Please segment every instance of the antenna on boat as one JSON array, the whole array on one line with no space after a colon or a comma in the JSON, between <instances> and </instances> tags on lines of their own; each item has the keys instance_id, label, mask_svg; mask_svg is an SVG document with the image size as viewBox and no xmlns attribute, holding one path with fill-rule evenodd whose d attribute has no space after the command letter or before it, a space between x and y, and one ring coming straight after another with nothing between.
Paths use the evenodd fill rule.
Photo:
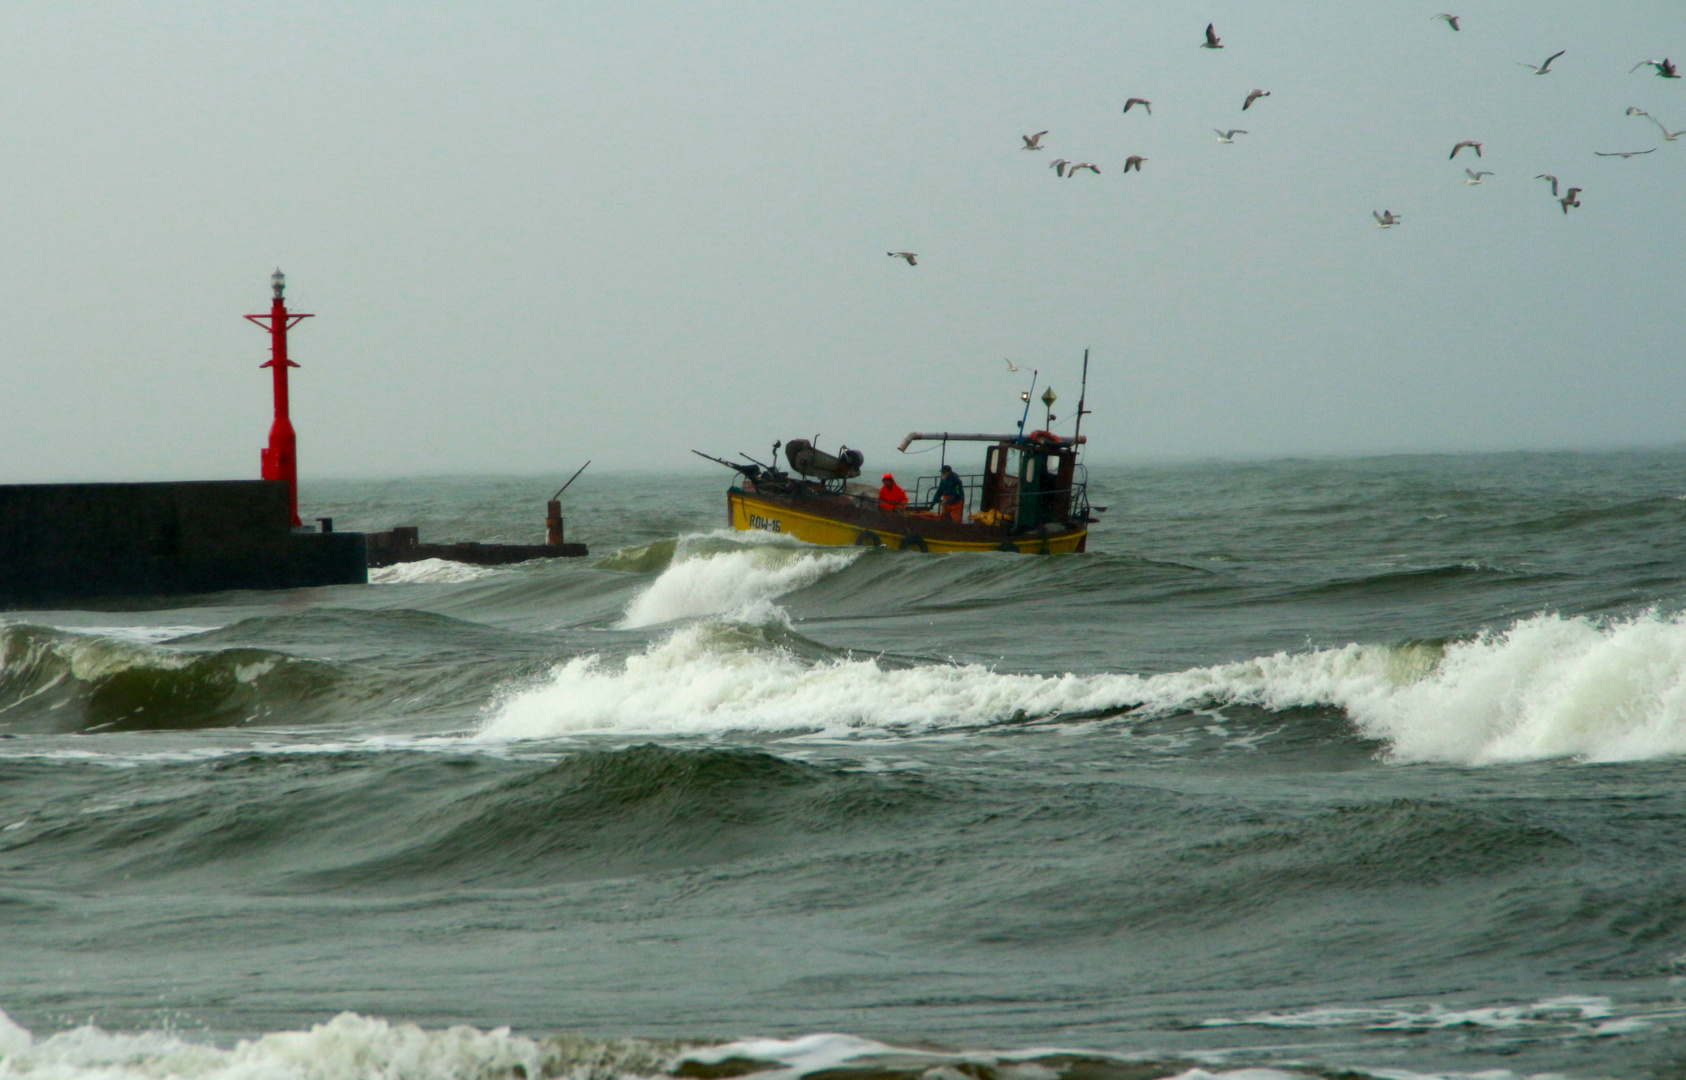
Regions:
<instances>
[{"instance_id":1,"label":"antenna on boat","mask_svg":"<svg viewBox=\"0 0 1686 1080\"><path fill-rule=\"evenodd\" d=\"M1080 398L1073 438L1074 447L1080 445L1077 440L1080 434L1083 416L1092 411L1085 409L1087 372L1090 351L1087 347L1084 352Z\"/></svg>"},{"instance_id":2,"label":"antenna on boat","mask_svg":"<svg viewBox=\"0 0 1686 1080\"><path fill-rule=\"evenodd\" d=\"M1019 437L1022 440L1030 406L1031 398L1034 391L1039 369L1033 369L1031 387L1025 391L1021 392L1021 399L1024 403L1024 409L1020 420L1017 425Z\"/></svg>"}]
</instances>

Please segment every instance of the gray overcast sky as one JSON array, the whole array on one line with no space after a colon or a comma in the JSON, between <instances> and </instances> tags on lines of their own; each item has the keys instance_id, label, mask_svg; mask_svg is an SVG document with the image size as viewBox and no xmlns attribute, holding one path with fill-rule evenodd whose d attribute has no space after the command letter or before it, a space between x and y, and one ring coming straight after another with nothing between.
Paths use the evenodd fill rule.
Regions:
<instances>
[{"instance_id":1,"label":"gray overcast sky","mask_svg":"<svg viewBox=\"0 0 1686 1080\"><path fill-rule=\"evenodd\" d=\"M877 468L908 429L1007 429L1022 385L1000 358L1042 368L1072 412L1081 350L1091 346L1092 459L1674 444L1682 439L1686 138L1668 144L1630 105L1686 129L1686 83L1628 71L1641 58L1686 60L1686 3L1463 0L960 3L117 3L8 3L0 14L0 219L6 236L0 338L0 481L255 476L270 413L265 336L239 316L266 309L269 271L283 267L294 307L318 314L295 333L293 398L303 476L557 471L592 456L604 467L690 468L689 447L732 453L801 434L860 447ZM1538 172L1584 187L1583 207L1564 217ZM1047 166L1057 156L1097 162L1103 173L1060 181ZM1484 159L1446 156L1464 138L1484 141ZM1445 1L1464 19L1459 33L1430 18ZM1020 135L1046 128L1045 153L1019 151ZM1216 20L1224 50L1197 48L1206 21ZM1546 77L1517 66L1568 49ZM1153 116L1120 113L1130 95L1153 99ZM1466 164L1495 171L1481 187L1462 184ZM1372 227L1378 208L1404 216L1398 229ZM1119 172L1130 153L1148 156L1141 174ZM1628 161L1592 153L1658 147ZM1219 146L1214 126L1252 132ZM1250 88L1273 94L1240 113ZM917 268L885 256L916 250Z\"/></svg>"}]
</instances>

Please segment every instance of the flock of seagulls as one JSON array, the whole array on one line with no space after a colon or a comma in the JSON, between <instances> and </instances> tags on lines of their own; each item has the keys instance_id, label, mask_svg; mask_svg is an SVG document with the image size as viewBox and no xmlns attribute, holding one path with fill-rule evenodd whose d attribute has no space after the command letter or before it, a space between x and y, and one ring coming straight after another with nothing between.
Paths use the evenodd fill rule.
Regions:
<instances>
[{"instance_id":1,"label":"flock of seagulls","mask_svg":"<svg viewBox=\"0 0 1686 1080\"><path fill-rule=\"evenodd\" d=\"M1061 157L1048 164L1059 178L1070 179L1084 171L1100 176L1101 167L1090 161L1074 161ZM1559 203L1563 214L1582 205L1578 197L1583 188L1570 186L1560 197L1558 177L1543 172L1535 178L1550 181L1552 197ZM1631 67L1629 75L1649 66L1659 78L1681 79L1677 65L1666 56L1663 60L1643 60ZM1644 117L1657 126L1665 142L1674 142L1686 133L1686 129L1671 131L1659 120L1644 109L1629 106L1625 115ZM1539 65L1517 62L1539 76L1552 73L1554 63L1568 52L1564 49L1551 54ZM1454 144L1448 158L1454 161L1465 148L1472 150L1478 159L1483 157L1484 141L1465 139ZM1387 229L1401 223L1404 219L1390 210L1372 211L1377 228ZM1132 95L1126 99L1122 111L1126 115L1137 108L1152 117L1152 100ZM1216 50L1225 48L1213 24L1208 22L1200 48ZM1647 149L1616 151L1594 151L1595 156L1627 159L1653 153L1657 147ZM1043 151L1042 139L1050 133L1045 129L1022 137L1024 151ZM1479 185L1496 174L1489 170L1475 170L1465 167L1465 185ZM1268 90L1255 88L1245 95L1240 111L1248 111L1257 101L1272 96ZM1214 129L1219 144L1234 144L1235 136L1250 134L1246 129ZM1122 173L1141 172L1147 157L1135 153L1126 158ZM1430 17L1445 22L1452 32L1462 32L1461 16L1443 12ZM911 266L917 266L917 254L910 252L887 252L890 257L903 259Z\"/></svg>"},{"instance_id":2,"label":"flock of seagulls","mask_svg":"<svg viewBox=\"0 0 1686 1080\"><path fill-rule=\"evenodd\" d=\"M1583 189L1579 187L1572 187L1559 199L1559 180L1555 175L1547 174L1538 174L1535 178L1549 181L1552 195L1561 204L1562 212L1566 215L1571 207L1581 207L1577 196Z\"/></svg>"},{"instance_id":3,"label":"flock of seagulls","mask_svg":"<svg viewBox=\"0 0 1686 1080\"><path fill-rule=\"evenodd\" d=\"M1074 164L1062 158L1050 164L1059 177L1070 178L1080 169L1085 169L1099 176L1100 167L1088 162ZM1126 116L1137 106L1148 116L1152 116L1152 100L1133 96L1126 99L1122 111ZM1248 111L1258 100L1271 96L1269 90L1255 88L1245 95L1240 111ZM1224 48L1215 30L1215 24L1209 23L1205 31L1205 40L1199 47L1211 49ZM1213 129L1219 143L1233 144L1235 135L1250 133L1244 129ZM1147 157L1140 155L1131 155L1126 159L1122 173L1140 172ZM1042 131L1033 136L1023 136L1025 150L1041 150L1040 139L1048 131Z\"/></svg>"}]
</instances>

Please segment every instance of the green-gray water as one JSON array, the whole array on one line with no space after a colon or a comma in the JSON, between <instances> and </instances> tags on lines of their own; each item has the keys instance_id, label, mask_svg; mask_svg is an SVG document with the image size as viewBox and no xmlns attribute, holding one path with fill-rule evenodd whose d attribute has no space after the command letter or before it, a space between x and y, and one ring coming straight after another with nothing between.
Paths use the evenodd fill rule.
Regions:
<instances>
[{"instance_id":1,"label":"green-gray water","mask_svg":"<svg viewBox=\"0 0 1686 1080\"><path fill-rule=\"evenodd\" d=\"M1085 556L935 556L817 547L723 532L725 477L591 475L569 492L569 531L594 557L489 570L423 563L382 572L374 585L5 615L0 642L0 1006L0 1077L462 1077L726 1075L781 1063L782 1076L1107 1080L1266 1068L1294 1075L1651 1075L1686 1059L1677 967L1686 960L1686 619L1686 452L1392 458L1093 469L1093 501L1110 507ZM542 477L307 484L301 510L351 529L417 524L427 539L539 540L551 478Z\"/></svg>"}]
</instances>

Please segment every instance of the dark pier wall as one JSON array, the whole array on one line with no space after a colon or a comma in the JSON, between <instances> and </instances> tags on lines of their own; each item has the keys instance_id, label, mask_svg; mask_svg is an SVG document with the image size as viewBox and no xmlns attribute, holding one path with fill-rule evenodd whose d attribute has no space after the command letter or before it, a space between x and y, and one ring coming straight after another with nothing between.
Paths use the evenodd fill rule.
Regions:
<instances>
[{"instance_id":1,"label":"dark pier wall","mask_svg":"<svg viewBox=\"0 0 1686 1080\"><path fill-rule=\"evenodd\" d=\"M367 582L367 565L363 536L356 533L294 533L290 528L285 485L277 481L203 481L154 483L0 485L0 606L16 607L99 597L192 593L239 589L273 589Z\"/></svg>"},{"instance_id":2,"label":"dark pier wall","mask_svg":"<svg viewBox=\"0 0 1686 1080\"><path fill-rule=\"evenodd\" d=\"M585 544L567 543L536 545L486 544L475 542L440 544L420 542L418 527L409 526L366 534L368 567L378 568L400 563L436 558L476 565L504 565L544 558L578 558L589 555Z\"/></svg>"}]
</instances>

